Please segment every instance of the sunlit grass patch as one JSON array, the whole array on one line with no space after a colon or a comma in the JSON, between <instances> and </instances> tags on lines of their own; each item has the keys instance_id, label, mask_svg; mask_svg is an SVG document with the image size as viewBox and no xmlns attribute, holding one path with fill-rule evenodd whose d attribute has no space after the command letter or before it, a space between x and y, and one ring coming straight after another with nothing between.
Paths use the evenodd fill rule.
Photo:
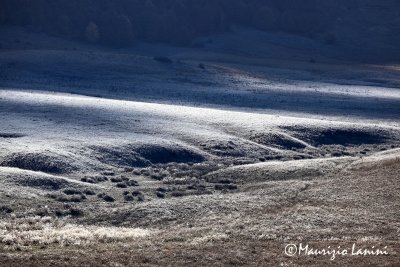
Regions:
<instances>
[{"instance_id":1,"label":"sunlit grass patch","mask_svg":"<svg viewBox=\"0 0 400 267\"><path fill-rule=\"evenodd\" d=\"M3 245L7 248L13 249L17 248L22 249L28 249L37 246L58 245L63 246L76 245L76 246L100 243L104 243L127 242L146 237L152 234L150 230L135 228L115 227L71 224L61 220L56 220L49 217L30 217L22 219L16 219L0 222L0 245Z\"/></svg>"}]
</instances>

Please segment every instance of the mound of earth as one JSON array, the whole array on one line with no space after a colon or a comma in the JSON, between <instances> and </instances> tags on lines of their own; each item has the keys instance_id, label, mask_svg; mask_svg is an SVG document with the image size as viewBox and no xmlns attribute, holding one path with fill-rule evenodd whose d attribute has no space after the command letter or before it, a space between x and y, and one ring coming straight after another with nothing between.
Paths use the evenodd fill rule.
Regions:
<instances>
[{"instance_id":1,"label":"mound of earth","mask_svg":"<svg viewBox=\"0 0 400 267\"><path fill-rule=\"evenodd\" d=\"M117 167L147 167L151 165L149 161L141 157L134 149L130 144L125 146L97 146L91 147L94 153L96 159L102 163Z\"/></svg>"},{"instance_id":2,"label":"mound of earth","mask_svg":"<svg viewBox=\"0 0 400 267\"><path fill-rule=\"evenodd\" d=\"M265 145L269 145L288 150L295 149L301 149L305 148L309 145L308 144L290 136L282 133L276 132L272 132L268 133L259 133L252 135L249 139L257 143Z\"/></svg>"},{"instance_id":3,"label":"mound of earth","mask_svg":"<svg viewBox=\"0 0 400 267\"><path fill-rule=\"evenodd\" d=\"M60 174L70 173L78 169L73 164L72 159L65 156L52 153L46 153L42 152L38 153L31 152L33 153L14 153L10 155L4 157L0 162L0 166L7 167L12 167L27 170L45 172L43 173Z\"/></svg>"},{"instance_id":4,"label":"mound of earth","mask_svg":"<svg viewBox=\"0 0 400 267\"><path fill-rule=\"evenodd\" d=\"M195 163L202 162L206 159L202 154L189 148L187 148L177 144L130 144L126 145L109 147L100 146L92 147L95 152L95 157L102 163L117 167L137 167L139 168L151 166L153 164L182 163Z\"/></svg>"},{"instance_id":5,"label":"mound of earth","mask_svg":"<svg viewBox=\"0 0 400 267\"><path fill-rule=\"evenodd\" d=\"M151 144L153 145L144 145L138 148L137 151L140 155L142 157L154 164L164 164L172 162L179 163L196 163L204 161L205 157L199 153L184 147L177 145L170 145L166 146L162 145L157 145Z\"/></svg>"}]
</instances>

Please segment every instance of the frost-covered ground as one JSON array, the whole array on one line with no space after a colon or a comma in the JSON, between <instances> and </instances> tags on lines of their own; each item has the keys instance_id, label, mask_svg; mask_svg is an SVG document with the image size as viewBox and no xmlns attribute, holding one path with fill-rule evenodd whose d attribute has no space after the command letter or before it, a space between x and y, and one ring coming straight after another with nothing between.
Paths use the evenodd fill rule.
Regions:
<instances>
[{"instance_id":1,"label":"frost-covered ground","mask_svg":"<svg viewBox=\"0 0 400 267\"><path fill-rule=\"evenodd\" d=\"M141 44L130 50L110 50L28 33L18 29L1 29L0 74L0 264L10 266L35 266L54 265L63 266L202 265L323 265L332 263L329 258L287 257L284 253L285 244L296 242L309 242L319 247L357 244L361 246L388 246L389 257L346 257L337 259L334 263L364 265L368 263L394 265L399 261L399 243L400 93L399 67L395 64L371 65L338 61L322 55L335 56L331 47L298 37L262 34L244 30L199 41L197 48L181 48ZM171 63L154 60L154 56L169 56Z\"/></svg>"}]
</instances>

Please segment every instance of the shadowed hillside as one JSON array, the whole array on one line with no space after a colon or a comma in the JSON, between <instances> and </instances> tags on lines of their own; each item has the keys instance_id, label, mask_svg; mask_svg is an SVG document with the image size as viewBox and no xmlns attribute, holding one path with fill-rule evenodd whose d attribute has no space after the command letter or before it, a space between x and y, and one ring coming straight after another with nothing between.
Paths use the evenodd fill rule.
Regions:
<instances>
[{"instance_id":1,"label":"shadowed hillside","mask_svg":"<svg viewBox=\"0 0 400 267\"><path fill-rule=\"evenodd\" d=\"M35 31L112 46L129 46L138 41L163 42L187 46L200 44L194 42L196 37L230 30L235 25L257 28L264 31L293 33L315 39L327 44L336 45L346 56L362 60L375 59L395 60L400 54L396 47L400 45L400 2L392 0L385 1L373 0L358 1L332 0L321 1L315 0L294 1L290 0L185 0L181 1L175 0L117 0L111 1L99 0L0 0L0 24L25 26Z\"/></svg>"}]
</instances>

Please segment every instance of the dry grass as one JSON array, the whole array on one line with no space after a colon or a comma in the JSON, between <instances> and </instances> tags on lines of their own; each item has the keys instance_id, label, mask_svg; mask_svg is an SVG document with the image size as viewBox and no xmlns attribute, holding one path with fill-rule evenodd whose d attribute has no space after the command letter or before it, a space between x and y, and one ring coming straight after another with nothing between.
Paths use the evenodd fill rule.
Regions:
<instances>
[{"instance_id":1,"label":"dry grass","mask_svg":"<svg viewBox=\"0 0 400 267\"><path fill-rule=\"evenodd\" d=\"M38 246L56 245L65 246L73 245L78 246L88 245L94 243L104 243L127 242L148 236L152 233L152 231L138 228L105 227L90 225L90 226L71 224L61 220L56 220L49 217L32 217L21 219L12 219L0 222L0 243L9 249L29 249Z\"/></svg>"}]
</instances>

